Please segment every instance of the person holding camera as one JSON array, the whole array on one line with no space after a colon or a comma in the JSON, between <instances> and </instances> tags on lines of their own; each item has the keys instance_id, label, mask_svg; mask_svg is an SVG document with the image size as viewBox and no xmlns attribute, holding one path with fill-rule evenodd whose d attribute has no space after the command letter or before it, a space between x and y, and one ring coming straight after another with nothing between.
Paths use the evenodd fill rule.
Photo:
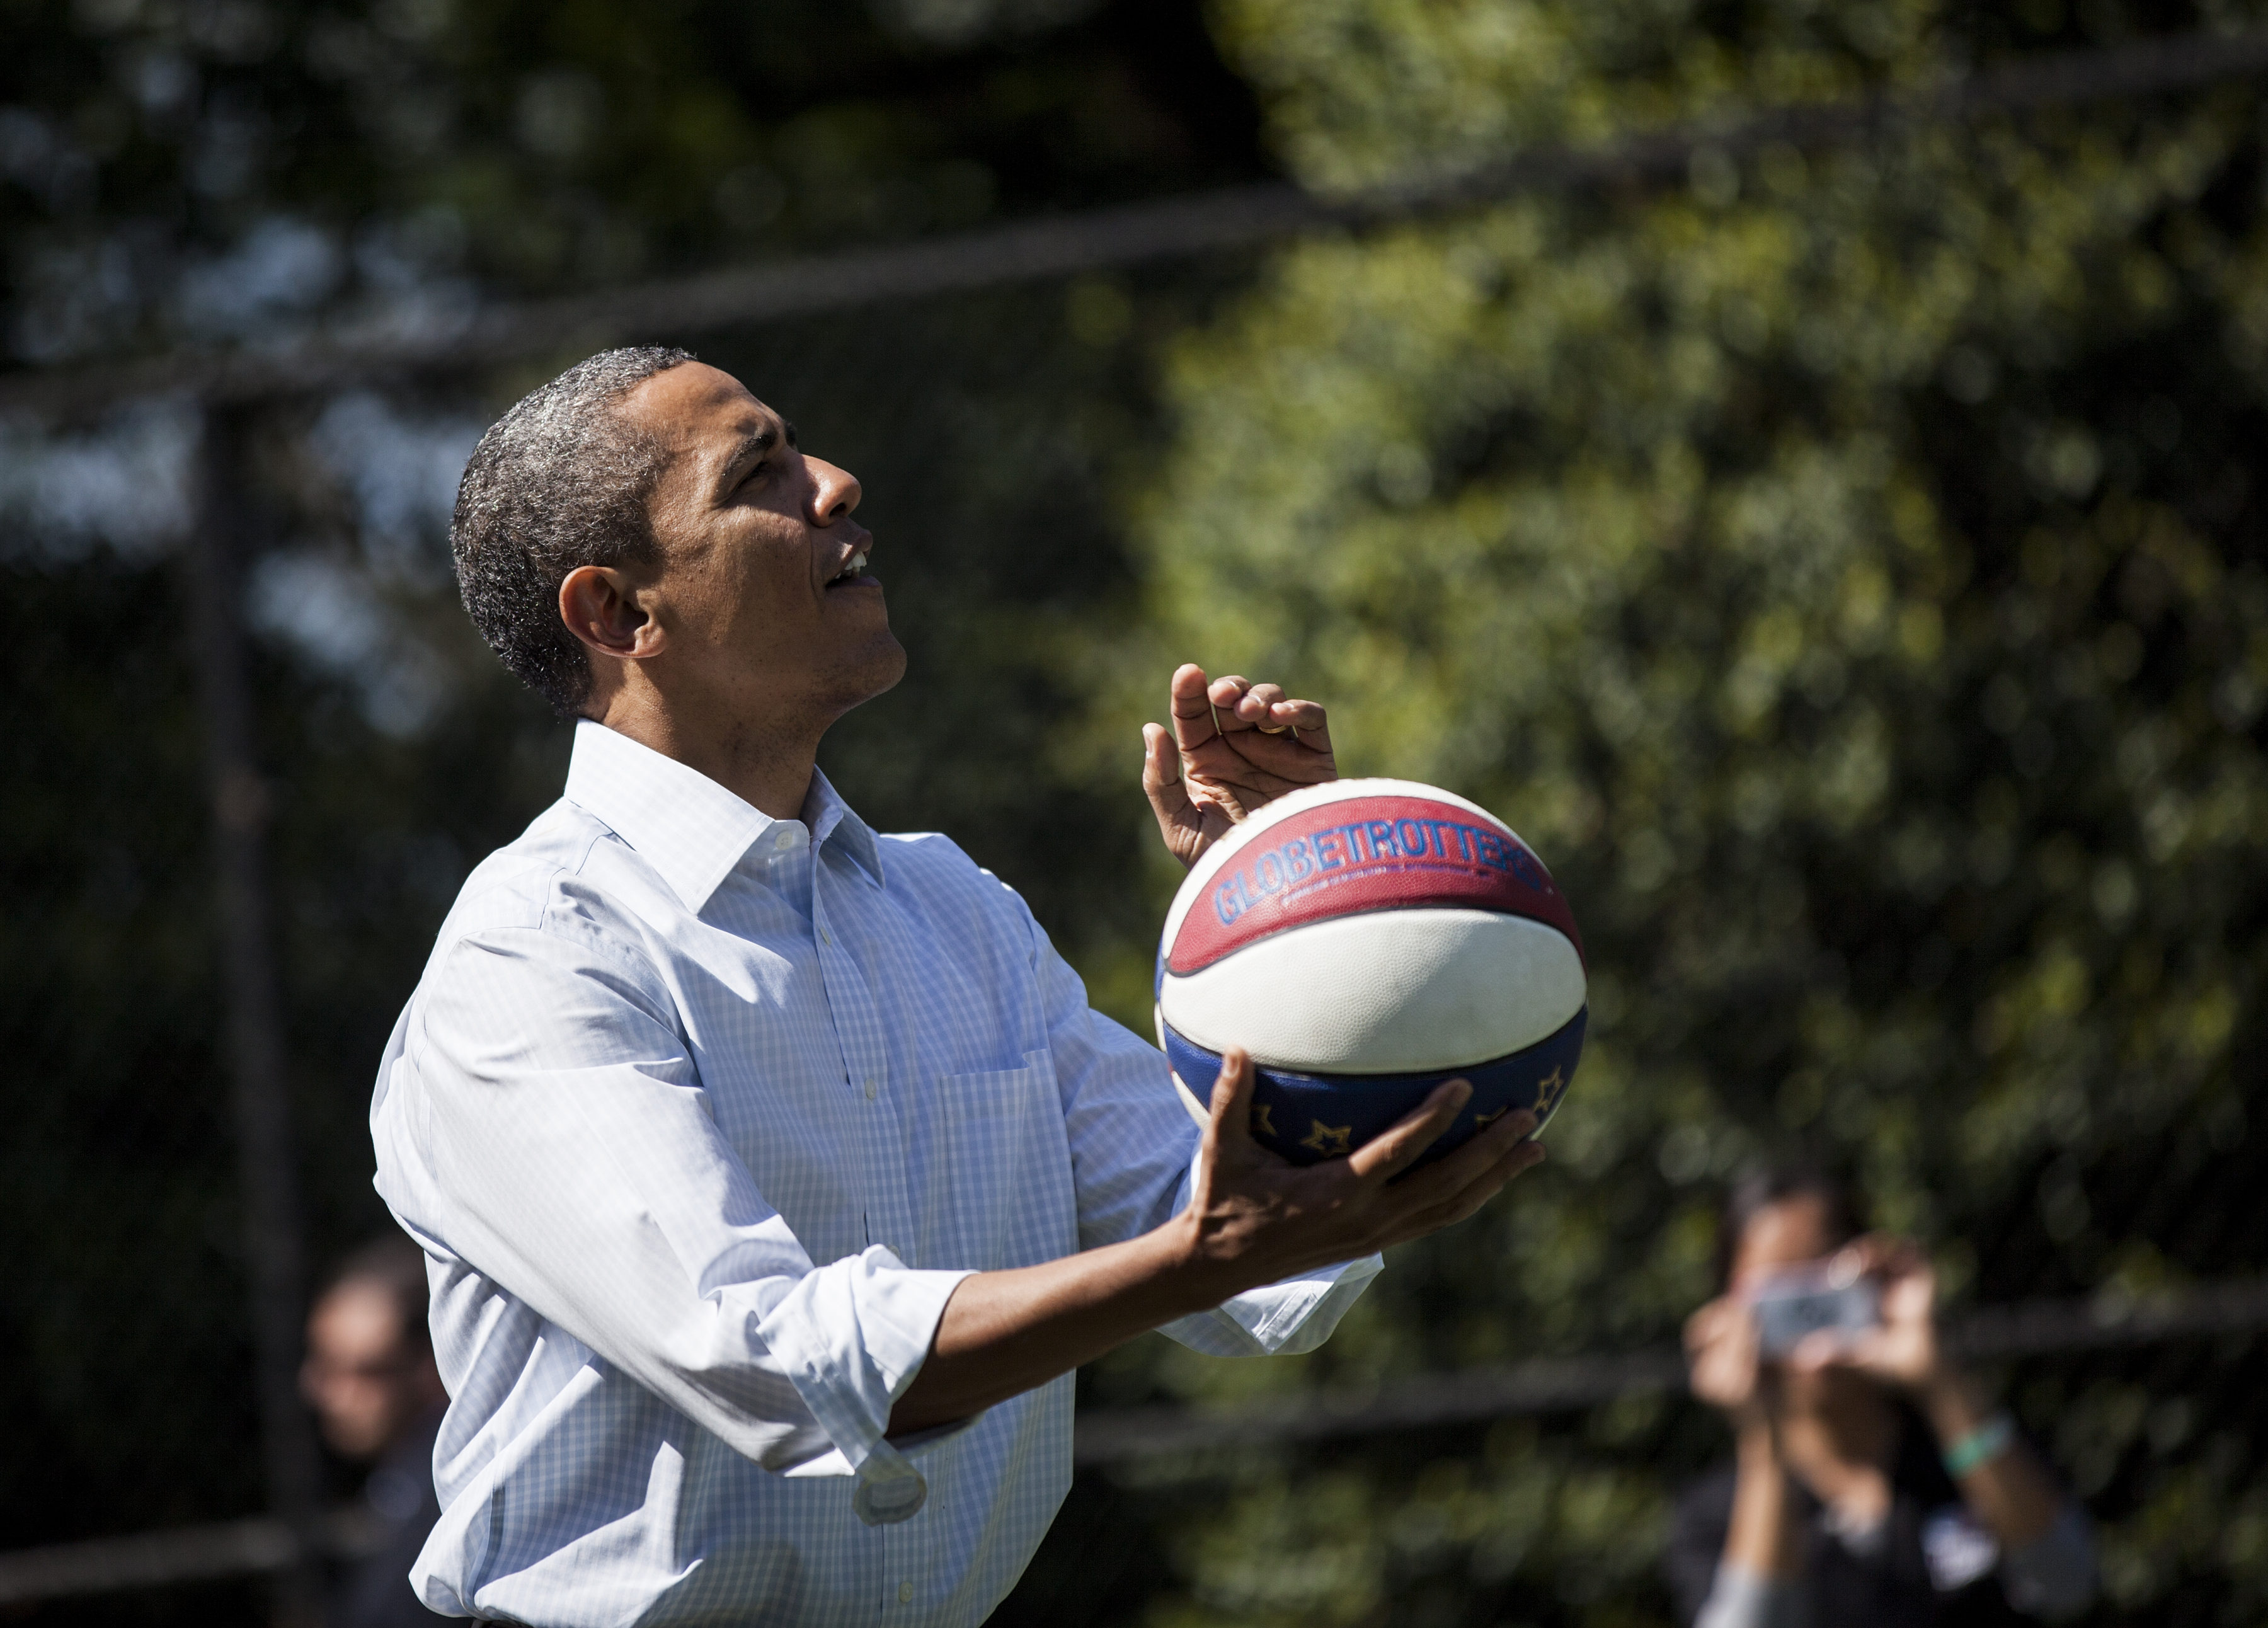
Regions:
<instances>
[{"instance_id":1,"label":"person holding camera","mask_svg":"<svg viewBox=\"0 0 2268 1628\"><path fill-rule=\"evenodd\" d=\"M1724 1220L1725 1292L1695 1313L1685 1330L1692 1392L1726 1415L1736 1439L1734 1461L1690 1488L1674 1514L1665 1566L1684 1623L1701 1628L1884 1628L1896 1624L2002 1623L2073 1616L2094 1600L2096 1571L2088 1518L1973 1381L1943 1353L1937 1328L1933 1271L1911 1241L1859 1233L1842 1189L1816 1172L1786 1168L1753 1175L1735 1188Z\"/></svg>"}]
</instances>

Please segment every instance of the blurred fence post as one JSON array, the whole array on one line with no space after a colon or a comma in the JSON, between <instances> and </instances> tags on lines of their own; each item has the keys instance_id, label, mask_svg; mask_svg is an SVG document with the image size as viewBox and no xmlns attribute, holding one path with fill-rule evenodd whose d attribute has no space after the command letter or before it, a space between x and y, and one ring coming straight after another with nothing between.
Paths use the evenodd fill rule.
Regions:
<instances>
[{"instance_id":1,"label":"blurred fence post","mask_svg":"<svg viewBox=\"0 0 2268 1628\"><path fill-rule=\"evenodd\" d=\"M301 1352L305 1259L266 857L271 798L258 769L241 593L251 510L246 482L249 412L243 408L207 407L198 454L195 519L183 564L202 721L215 862L226 1064L230 1074L265 1480L270 1506L296 1538L294 1560L277 1574L275 1617L279 1628L319 1628L322 1612L320 1553L321 1468L311 1422L298 1396L297 1373Z\"/></svg>"}]
</instances>

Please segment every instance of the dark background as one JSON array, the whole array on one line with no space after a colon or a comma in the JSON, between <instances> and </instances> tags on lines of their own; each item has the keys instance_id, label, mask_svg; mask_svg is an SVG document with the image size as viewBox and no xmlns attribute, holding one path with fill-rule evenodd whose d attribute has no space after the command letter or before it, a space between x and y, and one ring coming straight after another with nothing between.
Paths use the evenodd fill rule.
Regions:
<instances>
[{"instance_id":1,"label":"dark background","mask_svg":"<svg viewBox=\"0 0 2268 1628\"><path fill-rule=\"evenodd\" d=\"M1554 1157L1562 1167L1502 1214L1400 1260L1334 1346L1258 1374L1141 1343L1083 1377L1095 1403L1370 1381L1669 1335L1707 1286L1712 1207L1726 1175L1763 1147L1822 1145L1975 1301L2147 1288L2257 1271L2264 1238L2251 1119L2260 1112L2267 397L2257 85L2005 122L1948 155L1880 157L1878 224L1893 268L1864 293L1822 252L1814 284L1724 271L1760 302L1766 337L1684 290L1776 210L1829 221L1842 173L1815 158L1806 193L1774 195L1766 166L1368 241L910 303L686 340L792 415L805 445L858 472L912 661L898 691L853 715L822 763L882 829L942 829L1026 894L1102 1003L1140 1025L1151 939L1171 883L1135 777L1133 726L1182 658L1267 666L1338 710L1349 767L1418 774L1482 796L1537 838L1583 912L1599 1040ZM1411 90L1454 23L1516 8L1189 4L449 4L86 1L0 10L0 217L11 364L26 370L179 346L264 343L387 305L537 295L1291 173L1351 178L1491 143L1603 133L1569 107L1587 85L1615 118L1789 94L1796 48L1862 88L1936 63L2118 41L2198 26L2187 6L1548 8L1577 67L1557 87L1493 91L1477 136L1443 136L1469 88ZM262 1507L225 1080L198 727L178 556L180 408L0 430L9 634L0 1223L0 1526L8 1547L225 1519ZM335 1257L385 1224L363 1120L373 1061L469 866L557 795L567 734L494 667L456 609L446 570L450 458L572 351L471 377L279 400L251 418L250 587L279 935L311 1256ZM1719 1427L1658 1397L1578 1415L1086 1476L1001 1621L1208 1624L1665 1621L1652 1580L1665 1492L1723 1449ZM2249 1338L2035 1361L2004 1378L2025 1422L2103 1522L2110 1622L2250 1621L2268 1591L2261 1354ZM1673 441L1716 490L1767 474L1795 442L1846 430L1891 447L1934 508L1928 547L1882 541L1893 638L1700 520L1676 549L1596 589L1605 610L1536 623L1555 547L1570 570L1608 571L1586 534L1459 576L1425 553L1463 497L1637 490ZM1807 323L1895 312L1941 245L1931 210L2019 214L2057 184L2101 214L2084 232L2038 231L2048 270L1964 240L1982 295L1898 369L1822 360ZM240 1619L262 1610L249 1585L67 1602L24 1614L120 1624ZM1452 265L1508 313L1489 341L1425 350L1424 266ZM1629 274L1597 334L1529 292L1604 245ZM1808 629L1759 725L1709 687L1762 659L1776 608ZM1886 789L1837 814L1823 786L1860 706L1879 722ZM1553 644L1542 688L1455 665L1492 625ZM1680 349L1702 335L1725 382L1673 401ZM1442 744L1395 711L1420 695L1455 722Z\"/></svg>"}]
</instances>

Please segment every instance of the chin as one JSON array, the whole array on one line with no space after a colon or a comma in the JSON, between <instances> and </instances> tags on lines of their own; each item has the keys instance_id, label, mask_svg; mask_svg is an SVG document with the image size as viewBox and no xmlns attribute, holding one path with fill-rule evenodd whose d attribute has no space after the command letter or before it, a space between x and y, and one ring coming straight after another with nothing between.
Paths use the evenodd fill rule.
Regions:
<instances>
[{"instance_id":1,"label":"chin","mask_svg":"<svg viewBox=\"0 0 2268 1628\"><path fill-rule=\"evenodd\" d=\"M902 680L908 667L907 653L893 635L885 630L879 638L844 664L838 692L843 696L842 710L846 711L895 688Z\"/></svg>"},{"instance_id":2,"label":"chin","mask_svg":"<svg viewBox=\"0 0 2268 1628\"><path fill-rule=\"evenodd\" d=\"M885 634L886 649L877 652L879 659L877 676L879 682L878 694L894 688L905 675L909 663L908 654L894 635Z\"/></svg>"}]
</instances>

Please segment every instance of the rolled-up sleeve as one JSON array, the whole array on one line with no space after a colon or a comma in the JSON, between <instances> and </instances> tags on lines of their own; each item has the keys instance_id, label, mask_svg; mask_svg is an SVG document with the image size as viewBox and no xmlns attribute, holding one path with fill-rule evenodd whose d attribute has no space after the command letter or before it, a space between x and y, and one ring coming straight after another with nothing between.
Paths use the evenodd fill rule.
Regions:
<instances>
[{"instance_id":1,"label":"rolled-up sleeve","mask_svg":"<svg viewBox=\"0 0 2268 1628\"><path fill-rule=\"evenodd\" d=\"M1081 1243L1086 1249L1122 1241L1165 1224L1189 1204L1199 1133L1173 1086L1167 1062L1154 1046L1089 1006L1084 984L1026 911L1072 1159ZM1374 1255L1248 1291L1214 1309L1167 1324L1162 1332L1191 1349L1214 1356L1298 1354L1322 1344L1382 1266Z\"/></svg>"},{"instance_id":2,"label":"rolled-up sleeve","mask_svg":"<svg viewBox=\"0 0 2268 1628\"><path fill-rule=\"evenodd\" d=\"M967 1272L910 1270L882 1246L816 1266L722 1135L660 979L617 944L549 927L488 930L457 940L427 980L389 1108L431 1180L417 1182L458 1251L533 1308L747 1458L784 1475L856 1475L855 1508L868 1521L903 1519L924 1496L920 1475L886 1438L890 1411L924 1362L946 1300Z\"/></svg>"}]
</instances>

